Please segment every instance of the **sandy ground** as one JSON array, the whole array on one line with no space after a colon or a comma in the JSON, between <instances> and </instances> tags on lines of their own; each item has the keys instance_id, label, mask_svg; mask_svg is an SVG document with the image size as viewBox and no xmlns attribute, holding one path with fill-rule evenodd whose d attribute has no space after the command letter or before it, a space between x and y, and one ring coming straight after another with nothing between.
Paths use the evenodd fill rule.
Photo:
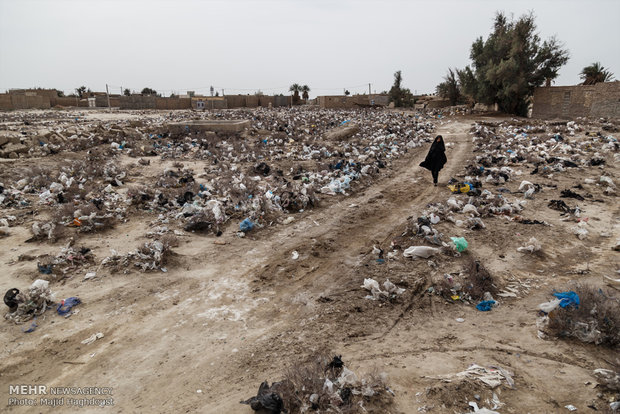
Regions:
<instances>
[{"instance_id":1,"label":"sandy ground","mask_svg":"<svg viewBox=\"0 0 620 414\"><path fill-rule=\"evenodd\" d=\"M402 232L407 217L421 213L429 203L443 201L450 195L444 184L452 176L459 177L473 155L469 129L473 120L460 118L446 123L438 131L450 144L447 167L440 174L440 187L429 186L431 174L417 166L426 154L426 146L409 153L369 188L298 216L292 224L269 227L240 240L234 235L233 223L221 238L195 236L183 237L167 273L106 274L88 282L76 277L52 288L57 298L79 296L83 301L78 313L66 319L48 313L40 328L27 335L9 322L1 323L0 404L8 412L52 412L60 409L83 412L168 412L251 413L251 409L238 402L255 394L260 382L280 380L285 366L325 348L338 355L356 372L383 371L395 395L394 404L384 412L399 413L432 412L445 413L468 412L467 403L478 393L483 404L492 394L484 386L460 387L434 379L442 375L462 371L472 364L501 366L514 372L515 389L502 388L498 396L505 405L497 410L503 413L545 413L568 412L565 406L572 403L580 412L590 412L589 403L604 407L595 390L592 369L608 368L617 351L575 341L538 339L536 325L537 305L550 299L551 292L577 280L602 284L602 275L614 275L618 267L618 254L611 249L618 235L620 207L615 197L597 196L602 202L583 202L593 235L609 230L614 237L593 236L581 242L567 230L575 223L562 222L559 214L545 205L561 187L598 173L589 170L564 173L557 190L546 189L527 205L526 217L547 221L553 227L529 226L497 218L485 220L488 229L480 231L459 229L455 236L465 236L471 245L465 255L479 259L504 286L511 285L519 297L502 299L500 307L490 312L480 312L470 305L450 303L425 291L432 276L462 270L462 258L439 258L435 269L423 261L377 264L371 254L373 244L386 246ZM112 387L113 408L7 407L9 384L44 384L48 386ZM11 237L0 240L0 270L3 288L29 285L34 278L31 262L18 262L17 256L57 251L59 246L23 243L30 236L25 228L17 228ZM145 220L136 216L112 232L81 238L101 258L112 248L125 250L144 241ZM408 288L401 301L386 304L364 299L367 292L360 288L365 277L396 280ZM515 250L534 235L543 243L543 255L525 255ZM98 331L105 336L87 346L80 342ZM297 261L291 258L292 251L300 253Z\"/></svg>"}]
</instances>

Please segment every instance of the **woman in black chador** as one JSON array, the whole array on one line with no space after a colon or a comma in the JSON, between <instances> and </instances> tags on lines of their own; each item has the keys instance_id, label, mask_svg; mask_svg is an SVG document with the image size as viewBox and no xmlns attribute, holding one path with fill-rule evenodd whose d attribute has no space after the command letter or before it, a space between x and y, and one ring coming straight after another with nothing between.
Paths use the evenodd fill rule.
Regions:
<instances>
[{"instance_id":1,"label":"woman in black chador","mask_svg":"<svg viewBox=\"0 0 620 414\"><path fill-rule=\"evenodd\" d=\"M418 165L431 171L434 185L437 186L438 175L440 170L442 169L447 160L445 153L445 146L442 135L438 135L434 141L424 161Z\"/></svg>"}]
</instances>

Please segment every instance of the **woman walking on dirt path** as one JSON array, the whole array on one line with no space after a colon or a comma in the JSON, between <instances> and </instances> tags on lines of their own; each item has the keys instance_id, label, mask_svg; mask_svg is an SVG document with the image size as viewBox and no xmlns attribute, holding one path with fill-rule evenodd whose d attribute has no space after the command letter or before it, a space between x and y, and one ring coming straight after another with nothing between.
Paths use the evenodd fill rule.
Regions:
<instances>
[{"instance_id":1,"label":"woman walking on dirt path","mask_svg":"<svg viewBox=\"0 0 620 414\"><path fill-rule=\"evenodd\" d=\"M445 153L445 146L442 135L438 135L434 141L424 161L418 165L431 171L433 179L434 186L437 186L438 176L439 172L443 167L447 160Z\"/></svg>"}]
</instances>

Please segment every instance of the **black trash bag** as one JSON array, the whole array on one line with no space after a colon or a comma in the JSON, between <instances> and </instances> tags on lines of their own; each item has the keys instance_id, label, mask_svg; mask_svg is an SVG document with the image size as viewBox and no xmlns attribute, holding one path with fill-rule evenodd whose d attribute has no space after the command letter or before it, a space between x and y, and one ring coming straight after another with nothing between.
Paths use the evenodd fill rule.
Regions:
<instances>
[{"instance_id":1,"label":"black trash bag","mask_svg":"<svg viewBox=\"0 0 620 414\"><path fill-rule=\"evenodd\" d=\"M4 302L9 309L11 313L18 309L17 308L19 302L17 301L16 297L19 293L19 290L17 288L13 288L8 290L5 294L4 298Z\"/></svg>"},{"instance_id":2,"label":"black trash bag","mask_svg":"<svg viewBox=\"0 0 620 414\"><path fill-rule=\"evenodd\" d=\"M268 382L264 381L260 386L256 396L244 401L240 401L241 404L249 405L255 411L261 411L266 414L275 414L286 413L282 399L278 393L274 392L271 388L273 388L279 383L275 383L270 387Z\"/></svg>"},{"instance_id":3,"label":"black trash bag","mask_svg":"<svg viewBox=\"0 0 620 414\"><path fill-rule=\"evenodd\" d=\"M577 193L569 189L566 189L561 191L561 198L574 198L578 200L584 201L585 199L584 197Z\"/></svg>"},{"instance_id":4,"label":"black trash bag","mask_svg":"<svg viewBox=\"0 0 620 414\"><path fill-rule=\"evenodd\" d=\"M342 358L342 355L337 355L339 356L334 356L332 361L328 364L328 368L340 368L344 366L344 363L341 358Z\"/></svg>"},{"instance_id":5,"label":"black trash bag","mask_svg":"<svg viewBox=\"0 0 620 414\"><path fill-rule=\"evenodd\" d=\"M569 213L573 214L575 211L575 209L571 209L563 200L552 200L548 203L548 207L552 209L557 210L564 213Z\"/></svg>"},{"instance_id":6,"label":"black trash bag","mask_svg":"<svg viewBox=\"0 0 620 414\"><path fill-rule=\"evenodd\" d=\"M269 175L271 170L270 166L265 163L266 162L262 162L256 165L255 165L253 169L255 173L260 174L264 176L268 176Z\"/></svg>"}]
</instances>

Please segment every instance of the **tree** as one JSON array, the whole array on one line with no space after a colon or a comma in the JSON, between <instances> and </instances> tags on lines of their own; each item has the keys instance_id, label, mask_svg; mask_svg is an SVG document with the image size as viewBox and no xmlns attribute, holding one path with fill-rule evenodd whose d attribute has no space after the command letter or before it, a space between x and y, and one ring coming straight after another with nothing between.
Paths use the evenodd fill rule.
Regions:
<instances>
[{"instance_id":1,"label":"tree","mask_svg":"<svg viewBox=\"0 0 620 414\"><path fill-rule=\"evenodd\" d=\"M400 70L394 73L394 83L392 87L389 92L389 98L390 102L394 102L395 107L402 107L402 89L401 91L402 75Z\"/></svg>"},{"instance_id":2,"label":"tree","mask_svg":"<svg viewBox=\"0 0 620 414\"><path fill-rule=\"evenodd\" d=\"M301 91L301 87L299 84L295 83L294 84L290 86L289 91L292 92L293 92L293 104L297 104L299 102L300 98L299 94Z\"/></svg>"},{"instance_id":3,"label":"tree","mask_svg":"<svg viewBox=\"0 0 620 414\"><path fill-rule=\"evenodd\" d=\"M127 89L124 89L123 94L125 96L131 96L131 92L129 88L125 88Z\"/></svg>"},{"instance_id":4,"label":"tree","mask_svg":"<svg viewBox=\"0 0 620 414\"><path fill-rule=\"evenodd\" d=\"M153 89L146 87L141 91L142 96L143 95L157 95L157 92Z\"/></svg>"},{"instance_id":5,"label":"tree","mask_svg":"<svg viewBox=\"0 0 620 414\"><path fill-rule=\"evenodd\" d=\"M401 87L402 79L402 75L400 70L394 73L394 83L390 90L388 94L390 102L394 102L394 107L411 107L415 104L415 99L413 95L409 89Z\"/></svg>"},{"instance_id":6,"label":"tree","mask_svg":"<svg viewBox=\"0 0 620 414\"><path fill-rule=\"evenodd\" d=\"M541 86L544 82L556 79L560 67L568 61L569 54L562 44L553 37L541 43L541 39L536 32L535 17L532 13L521 16L517 21L509 21L503 13L497 12L493 30L485 42L481 36L472 44L470 56L473 69L468 66L462 71L457 71L463 92L475 100L489 105L497 103L500 109L505 112L523 116L527 114L529 102L535 88Z\"/></svg>"},{"instance_id":7,"label":"tree","mask_svg":"<svg viewBox=\"0 0 620 414\"><path fill-rule=\"evenodd\" d=\"M345 96L349 96L350 95L350 91L349 90L345 90L344 92Z\"/></svg>"},{"instance_id":8,"label":"tree","mask_svg":"<svg viewBox=\"0 0 620 414\"><path fill-rule=\"evenodd\" d=\"M457 78L458 74L458 70L453 70L449 68L448 72L444 78L444 82L440 83L436 88L437 95L450 100L450 105L454 106L461 101L461 86Z\"/></svg>"},{"instance_id":9,"label":"tree","mask_svg":"<svg viewBox=\"0 0 620 414\"><path fill-rule=\"evenodd\" d=\"M81 86L81 87L75 89L76 94L79 98L83 98L83 95L86 93L87 89L85 86Z\"/></svg>"},{"instance_id":10,"label":"tree","mask_svg":"<svg viewBox=\"0 0 620 414\"><path fill-rule=\"evenodd\" d=\"M309 93L311 89L310 89L308 85L303 85L300 90L302 93L302 97L307 103L307 101L309 98Z\"/></svg>"},{"instance_id":11,"label":"tree","mask_svg":"<svg viewBox=\"0 0 620 414\"><path fill-rule=\"evenodd\" d=\"M58 90L56 90L58 98L59 97L65 97L64 91Z\"/></svg>"},{"instance_id":12,"label":"tree","mask_svg":"<svg viewBox=\"0 0 620 414\"><path fill-rule=\"evenodd\" d=\"M614 77L613 73L603 67L600 62L596 62L588 66L584 67L581 73L580 72L580 77L583 81L582 85L593 85L600 82L608 82L613 81Z\"/></svg>"}]
</instances>

